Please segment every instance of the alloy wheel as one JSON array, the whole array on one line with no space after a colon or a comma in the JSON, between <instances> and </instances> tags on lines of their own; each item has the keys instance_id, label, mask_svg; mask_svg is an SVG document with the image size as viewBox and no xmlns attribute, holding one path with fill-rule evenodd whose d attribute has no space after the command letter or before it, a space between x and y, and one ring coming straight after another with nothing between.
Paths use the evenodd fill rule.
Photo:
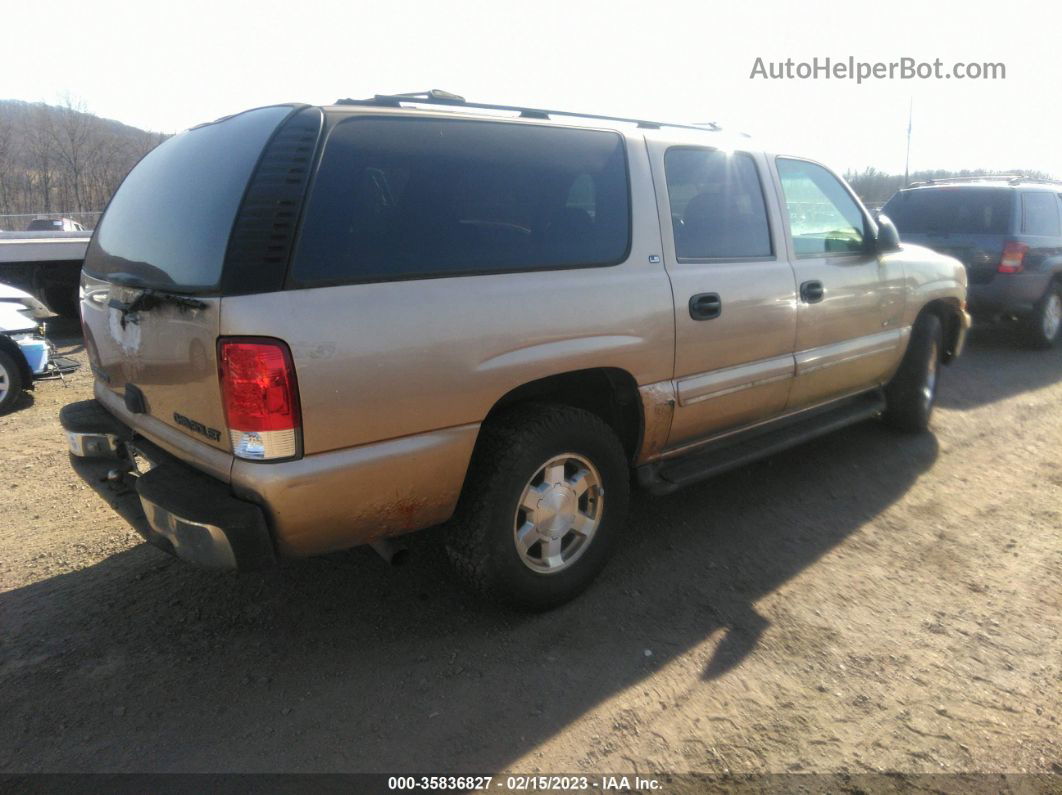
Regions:
<instances>
[{"instance_id":1,"label":"alloy wheel","mask_svg":"<svg viewBox=\"0 0 1062 795\"><path fill-rule=\"evenodd\" d=\"M1055 340L1062 325L1062 296L1057 292L1051 292L1044 307L1042 322L1042 329L1045 340L1050 341Z\"/></svg>"},{"instance_id":2,"label":"alloy wheel","mask_svg":"<svg viewBox=\"0 0 1062 795\"><path fill-rule=\"evenodd\" d=\"M514 518L514 542L522 562L535 572L550 574L564 570L573 564L589 547L601 523L604 505L604 491L600 474L589 460L577 453L565 453L548 460L525 485Z\"/></svg>"}]
</instances>

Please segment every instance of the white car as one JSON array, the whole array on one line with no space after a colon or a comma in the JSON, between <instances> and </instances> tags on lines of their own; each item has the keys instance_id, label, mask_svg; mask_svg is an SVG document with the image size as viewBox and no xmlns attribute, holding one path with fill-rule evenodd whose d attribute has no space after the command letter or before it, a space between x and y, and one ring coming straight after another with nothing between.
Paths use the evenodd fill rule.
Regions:
<instances>
[{"instance_id":1,"label":"white car","mask_svg":"<svg viewBox=\"0 0 1062 795\"><path fill-rule=\"evenodd\" d=\"M83 225L69 218L52 219L44 218L38 218L31 221L27 227L27 231L63 231L67 232L80 231L86 231Z\"/></svg>"},{"instance_id":2,"label":"white car","mask_svg":"<svg viewBox=\"0 0 1062 795\"><path fill-rule=\"evenodd\" d=\"M0 283L0 305L7 305L12 304L30 311L34 319L43 320L53 316L53 314L44 303L37 299L27 292L4 283Z\"/></svg>"},{"instance_id":3,"label":"white car","mask_svg":"<svg viewBox=\"0 0 1062 795\"><path fill-rule=\"evenodd\" d=\"M5 413L14 403L23 389L32 388L32 382L37 379L57 376L75 369L77 365L72 360L55 358L53 347L44 336L44 325L40 321L52 314L42 303L27 293L7 285L0 285L0 414Z\"/></svg>"}]
</instances>

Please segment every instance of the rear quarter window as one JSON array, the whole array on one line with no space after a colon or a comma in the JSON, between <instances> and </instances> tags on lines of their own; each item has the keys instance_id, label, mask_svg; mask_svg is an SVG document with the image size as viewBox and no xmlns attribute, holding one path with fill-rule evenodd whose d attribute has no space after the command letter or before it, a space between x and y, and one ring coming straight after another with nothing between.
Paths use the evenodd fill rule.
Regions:
<instances>
[{"instance_id":1,"label":"rear quarter window","mask_svg":"<svg viewBox=\"0 0 1062 795\"><path fill-rule=\"evenodd\" d=\"M249 179L267 142L280 123L294 111L291 106L275 106L249 111L180 133L159 145L141 160L121 184L103 216L85 258L85 271L103 279L121 278L133 284L192 292L206 292L217 289L234 220Z\"/></svg>"},{"instance_id":2,"label":"rear quarter window","mask_svg":"<svg viewBox=\"0 0 1062 795\"><path fill-rule=\"evenodd\" d=\"M1046 192L1027 192L1022 194L1023 220L1023 233L1031 235L1057 237L1061 234L1058 202L1054 194Z\"/></svg>"},{"instance_id":3,"label":"rear quarter window","mask_svg":"<svg viewBox=\"0 0 1062 795\"><path fill-rule=\"evenodd\" d=\"M301 286L546 269L614 265L626 259L630 244L630 204L626 155L622 136L611 132L484 121L358 118L339 122L328 138L304 213L293 262L291 283Z\"/></svg>"}]
</instances>

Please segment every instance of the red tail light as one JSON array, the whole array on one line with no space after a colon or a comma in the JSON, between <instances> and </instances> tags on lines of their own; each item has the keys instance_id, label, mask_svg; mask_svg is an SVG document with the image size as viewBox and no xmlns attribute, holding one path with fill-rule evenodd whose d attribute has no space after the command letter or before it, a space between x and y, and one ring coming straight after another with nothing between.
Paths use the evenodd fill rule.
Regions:
<instances>
[{"instance_id":1,"label":"red tail light","mask_svg":"<svg viewBox=\"0 0 1062 795\"><path fill-rule=\"evenodd\" d=\"M1029 245L1019 242L1011 241L1006 243L1000 263L998 267L998 272L1003 273L1017 273L1022 271L1024 266L1024 259L1029 249Z\"/></svg>"},{"instance_id":2,"label":"red tail light","mask_svg":"<svg viewBox=\"0 0 1062 795\"><path fill-rule=\"evenodd\" d=\"M235 455L242 458L262 460L291 457L297 454L301 419L298 391L292 357L286 344L278 340L263 338L232 338L219 340L219 373L227 424Z\"/></svg>"}]
</instances>

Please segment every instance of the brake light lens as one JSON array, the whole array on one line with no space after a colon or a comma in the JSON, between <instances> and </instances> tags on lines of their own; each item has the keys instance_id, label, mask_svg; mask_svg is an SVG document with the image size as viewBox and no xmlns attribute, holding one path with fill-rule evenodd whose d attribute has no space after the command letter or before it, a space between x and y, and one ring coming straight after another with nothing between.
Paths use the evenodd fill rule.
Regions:
<instances>
[{"instance_id":1,"label":"brake light lens","mask_svg":"<svg viewBox=\"0 0 1062 795\"><path fill-rule=\"evenodd\" d=\"M1011 241L1006 243L1000 263L998 267L998 272L1003 273L1017 273L1022 271L1024 266L1024 259L1029 249L1029 245L1019 242Z\"/></svg>"},{"instance_id":2,"label":"brake light lens","mask_svg":"<svg viewBox=\"0 0 1062 795\"><path fill-rule=\"evenodd\" d=\"M298 454L301 414L294 365L288 346L280 340L261 338L230 338L220 340L218 353L219 373L227 425L234 453L237 457L253 460L266 460L292 457Z\"/></svg>"}]
</instances>

